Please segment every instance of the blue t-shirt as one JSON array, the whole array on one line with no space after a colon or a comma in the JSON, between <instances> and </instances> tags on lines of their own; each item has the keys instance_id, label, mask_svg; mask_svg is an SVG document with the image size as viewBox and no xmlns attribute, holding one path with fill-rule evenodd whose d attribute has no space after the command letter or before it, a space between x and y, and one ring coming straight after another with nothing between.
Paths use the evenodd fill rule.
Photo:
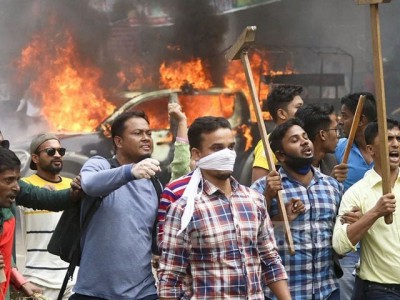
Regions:
<instances>
[{"instance_id":1,"label":"blue t-shirt","mask_svg":"<svg viewBox=\"0 0 400 300\"><path fill-rule=\"evenodd\" d=\"M151 260L152 229L156 217L158 206L158 198L152 182L146 179L134 179L131 173L132 164L126 165L111 169L108 161L101 157L95 156L86 162L81 171L81 179L82 189L89 195L94 197L105 196L89 223L82 238L81 244L83 248L79 271L74 291L79 294L106 299L131 300L156 294L155 281L152 273ZM84 211L90 203L83 201L82 206Z\"/></svg>"},{"instance_id":2,"label":"blue t-shirt","mask_svg":"<svg viewBox=\"0 0 400 300\"><path fill-rule=\"evenodd\" d=\"M374 166L374 163L372 162L369 164L366 162L359 149L355 143L353 143L349 156L348 161L348 170L347 179L343 182L345 191L351 186L365 176L363 175ZM335 157L340 164L342 161L347 143L348 138L340 138L335 151Z\"/></svg>"}]
</instances>

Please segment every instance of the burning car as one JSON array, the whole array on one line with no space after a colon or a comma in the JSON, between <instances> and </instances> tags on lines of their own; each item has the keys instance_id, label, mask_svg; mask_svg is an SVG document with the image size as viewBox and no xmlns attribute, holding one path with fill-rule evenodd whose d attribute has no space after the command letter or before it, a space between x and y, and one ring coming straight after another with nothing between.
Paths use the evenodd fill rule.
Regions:
<instances>
[{"instance_id":1,"label":"burning car","mask_svg":"<svg viewBox=\"0 0 400 300\"><path fill-rule=\"evenodd\" d=\"M173 158L174 124L170 124L168 117L168 102L179 102L187 116L189 126L196 117L207 115L221 116L228 119L236 133L236 150L238 155L236 167L234 171L235 177L245 179L241 162L245 161L250 152L252 144L252 138L250 124L250 110L245 96L241 90L237 90L222 88L213 88L205 90L196 90L168 89L144 93L138 92L127 93L124 95L130 99L102 122L94 132L59 132L58 135L62 144L67 150L64 160L63 176L72 177L78 174L83 163L90 157L96 155L107 157L113 155L113 145L111 139L110 128L113 121L117 116L126 111L139 110L145 111L149 118L150 126L153 130L154 150L152 157L160 161L162 172L159 177L164 184L169 181L170 173L169 165ZM29 144L14 145L14 150L20 158L23 166L21 172L24 177L30 173L29 167L30 155L28 150ZM248 181L251 179L248 173Z\"/></svg>"}]
</instances>

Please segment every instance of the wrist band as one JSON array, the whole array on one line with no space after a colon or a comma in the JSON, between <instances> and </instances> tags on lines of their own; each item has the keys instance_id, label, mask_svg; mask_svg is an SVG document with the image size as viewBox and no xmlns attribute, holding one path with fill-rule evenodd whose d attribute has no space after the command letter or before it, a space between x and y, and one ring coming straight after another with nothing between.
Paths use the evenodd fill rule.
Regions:
<instances>
[{"instance_id":1,"label":"wrist band","mask_svg":"<svg viewBox=\"0 0 400 300\"><path fill-rule=\"evenodd\" d=\"M177 141L188 144L189 142L187 138L177 137L176 136L176 141Z\"/></svg>"}]
</instances>

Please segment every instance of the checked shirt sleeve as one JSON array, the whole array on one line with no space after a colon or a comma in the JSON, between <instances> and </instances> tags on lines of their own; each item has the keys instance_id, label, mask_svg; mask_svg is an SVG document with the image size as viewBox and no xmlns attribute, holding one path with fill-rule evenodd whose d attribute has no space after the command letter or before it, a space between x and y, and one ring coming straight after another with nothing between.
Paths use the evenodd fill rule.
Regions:
<instances>
[{"instance_id":1,"label":"checked shirt sleeve","mask_svg":"<svg viewBox=\"0 0 400 300\"><path fill-rule=\"evenodd\" d=\"M274 229L272 223L268 214L265 208L259 208L262 210L263 220L261 224L258 236L258 248L261 261L262 265L262 272L264 279L265 284L268 285L274 282L287 279L287 275L284 267L282 263L281 258L278 252L274 235Z\"/></svg>"},{"instance_id":2,"label":"checked shirt sleeve","mask_svg":"<svg viewBox=\"0 0 400 300\"><path fill-rule=\"evenodd\" d=\"M164 227L162 251L160 262L160 267L158 271L159 287L159 296L161 297L178 299L182 296L183 292L182 286L188 264L189 249L190 243L187 234L188 230L186 230L178 236L177 234L180 228L182 214L184 210L178 201L177 203L172 204L167 214Z\"/></svg>"}]
</instances>

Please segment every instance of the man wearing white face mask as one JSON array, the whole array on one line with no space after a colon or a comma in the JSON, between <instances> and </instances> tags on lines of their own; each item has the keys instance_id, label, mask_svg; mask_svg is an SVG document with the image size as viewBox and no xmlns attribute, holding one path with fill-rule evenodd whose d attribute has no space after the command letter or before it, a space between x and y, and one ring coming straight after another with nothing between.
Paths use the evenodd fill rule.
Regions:
<instances>
[{"instance_id":1,"label":"man wearing white face mask","mask_svg":"<svg viewBox=\"0 0 400 300\"><path fill-rule=\"evenodd\" d=\"M218 117L203 117L195 120L189 129L188 135L192 158L197 162L195 171L170 183L163 192L159 212L159 235L162 251L158 273L160 299L180 299L183 295L200 299L264 299L262 287L266 283L279 299L291 299L287 285L287 277L277 251L272 226L266 210L265 200L262 195L240 184L231 176L236 156L234 151L235 139L229 123L226 119ZM185 283L187 291L184 291L184 278L189 274L193 282Z\"/></svg>"}]
</instances>

